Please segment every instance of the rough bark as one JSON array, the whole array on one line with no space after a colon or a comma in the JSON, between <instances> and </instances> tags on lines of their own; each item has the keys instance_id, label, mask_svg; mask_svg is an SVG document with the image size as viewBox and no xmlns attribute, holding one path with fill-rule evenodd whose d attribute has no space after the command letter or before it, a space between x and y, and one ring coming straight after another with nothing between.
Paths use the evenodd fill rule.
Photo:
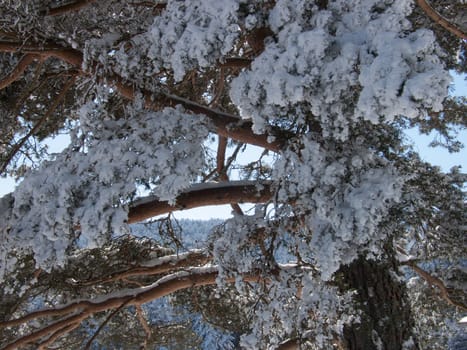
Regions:
<instances>
[{"instance_id":1,"label":"rough bark","mask_svg":"<svg viewBox=\"0 0 467 350\"><path fill-rule=\"evenodd\" d=\"M413 327L413 321L408 302L405 295L405 288L403 284L396 280L390 264L367 260L360 258L341 270L346 288L357 290L356 300L362 313L360 322L344 328L343 344L347 350L387 350L418 349L418 345L404 347L404 342L410 339Z\"/></svg>"}]
</instances>

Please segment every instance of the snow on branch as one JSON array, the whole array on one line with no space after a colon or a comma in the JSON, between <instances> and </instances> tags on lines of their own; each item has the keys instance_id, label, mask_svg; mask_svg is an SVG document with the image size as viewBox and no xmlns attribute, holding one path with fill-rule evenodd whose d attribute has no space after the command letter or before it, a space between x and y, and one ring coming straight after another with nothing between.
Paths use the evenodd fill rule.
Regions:
<instances>
[{"instance_id":1,"label":"snow on branch","mask_svg":"<svg viewBox=\"0 0 467 350\"><path fill-rule=\"evenodd\" d=\"M273 193L268 182L261 183L249 181L232 181L223 183L207 183L192 187L177 197L173 206L166 201L161 201L156 198L152 197L135 201L130 208L128 220L129 223L134 223L159 215L165 214L173 211L191 209L197 207L211 205L218 205L236 203L264 203L271 199Z\"/></svg>"},{"instance_id":2,"label":"snow on branch","mask_svg":"<svg viewBox=\"0 0 467 350\"><path fill-rule=\"evenodd\" d=\"M151 285L141 288L127 290L109 294L96 299L92 301L79 301L60 308L47 309L31 313L23 317L11 321L0 322L0 327L10 327L19 325L39 318L57 316L65 316L62 319L30 334L20 338L7 345L3 350L11 350L37 341L51 334L56 336L55 332L60 331L65 331L73 325L86 319L96 313L113 309L118 308L123 304L127 306L138 306L151 301L184 289L198 287L215 284L218 276L216 267L209 267L191 268L168 275L163 277ZM260 282L262 277L252 274L243 276L242 279L247 282ZM225 281L231 283L235 282L236 278L230 278Z\"/></svg>"},{"instance_id":3,"label":"snow on branch","mask_svg":"<svg viewBox=\"0 0 467 350\"><path fill-rule=\"evenodd\" d=\"M161 91L157 93L150 92L143 89L137 89L131 84L125 82L124 79L116 75L112 75L105 78L108 82L116 87L118 92L124 97L133 101L136 95L135 90L137 90L143 94L146 108L154 110L160 109L155 105L162 102L165 107L172 106L181 105L186 109L196 114L202 114L208 117L212 123L212 131L217 133L222 136L228 137L238 141L262 147L277 152L281 150L285 143L285 137L281 134L287 134L286 132L274 127L271 128L271 135L253 133L251 129L251 122L247 121L243 121L240 117L210 108L181 97ZM51 44L37 45L32 45L16 42L0 42L0 52L27 53L40 56L44 59L54 57L72 65L79 70L82 75L88 75L89 73L83 69L83 55L80 51L69 48L64 48L58 45ZM92 72L93 68L88 69Z\"/></svg>"}]
</instances>

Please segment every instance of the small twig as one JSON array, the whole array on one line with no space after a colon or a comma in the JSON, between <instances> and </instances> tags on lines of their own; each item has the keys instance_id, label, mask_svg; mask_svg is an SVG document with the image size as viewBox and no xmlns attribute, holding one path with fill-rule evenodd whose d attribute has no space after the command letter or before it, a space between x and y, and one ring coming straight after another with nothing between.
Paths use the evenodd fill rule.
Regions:
<instances>
[{"instance_id":1,"label":"small twig","mask_svg":"<svg viewBox=\"0 0 467 350\"><path fill-rule=\"evenodd\" d=\"M47 339L38 345L38 350L43 350L47 349L48 346L52 344L58 339L65 334L69 333L70 332L79 326L80 324L78 321L77 323L73 323L66 326L58 330L54 333Z\"/></svg>"},{"instance_id":2,"label":"small twig","mask_svg":"<svg viewBox=\"0 0 467 350\"><path fill-rule=\"evenodd\" d=\"M227 145L227 138L219 135L217 154L217 171L219 175L219 179L223 181L229 181L229 176L228 178L227 171L228 167L225 164L225 156ZM232 209L239 215L244 215L242 210L238 203L230 203Z\"/></svg>"},{"instance_id":3,"label":"small twig","mask_svg":"<svg viewBox=\"0 0 467 350\"><path fill-rule=\"evenodd\" d=\"M214 97L208 105L208 106L213 107L217 107L219 99L220 99L224 90L225 77L224 76L224 71L221 67L220 72L220 74Z\"/></svg>"},{"instance_id":4,"label":"small twig","mask_svg":"<svg viewBox=\"0 0 467 350\"><path fill-rule=\"evenodd\" d=\"M143 311L140 305L137 305L136 308L137 317L146 334L146 337L141 348L146 349L147 345L148 342L152 335L151 328L150 328L146 319L144 316Z\"/></svg>"},{"instance_id":5,"label":"small twig","mask_svg":"<svg viewBox=\"0 0 467 350\"><path fill-rule=\"evenodd\" d=\"M428 16L434 21L438 24L440 25L451 33L464 40L467 40L467 34L466 34L459 29L454 25L444 18L439 14L424 0L417 0L417 2L419 6L426 14Z\"/></svg>"},{"instance_id":6,"label":"small twig","mask_svg":"<svg viewBox=\"0 0 467 350\"><path fill-rule=\"evenodd\" d=\"M34 135L45 122L52 114L65 97L70 87L74 84L76 77L72 76L66 83L58 95L53 102L51 106L47 111L30 131L14 146L12 151L9 154L0 169L0 174L3 173L13 158L23 146L30 137Z\"/></svg>"},{"instance_id":7,"label":"small twig","mask_svg":"<svg viewBox=\"0 0 467 350\"><path fill-rule=\"evenodd\" d=\"M252 59L239 57L237 58L226 58L219 66L222 68L246 68L250 66L252 62Z\"/></svg>"},{"instance_id":8,"label":"small twig","mask_svg":"<svg viewBox=\"0 0 467 350\"><path fill-rule=\"evenodd\" d=\"M83 349L85 350L89 350L92 343L96 338L105 325L120 311L132 300L132 298L128 298L125 302L123 302L120 306L110 313L106 319L101 324L98 328L94 334L88 341Z\"/></svg>"}]
</instances>

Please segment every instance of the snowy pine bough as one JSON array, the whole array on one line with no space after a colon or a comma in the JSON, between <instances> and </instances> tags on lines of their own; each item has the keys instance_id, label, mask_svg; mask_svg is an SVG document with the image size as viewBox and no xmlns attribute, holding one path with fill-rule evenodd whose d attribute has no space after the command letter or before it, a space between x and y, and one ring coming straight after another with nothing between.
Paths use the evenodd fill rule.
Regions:
<instances>
[{"instance_id":1,"label":"snowy pine bough","mask_svg":"<svg viewBox=\"0 0 467 350\"><path fill-rule=\"evenodd\" d=\"M417 125L425 133L436 131L448 149L460 147L453 130L465 127L466 98L449 96L450 70L466 72L466 23L457 15L466 11L462 1L354 0L217 0L124 2L120 0L90 1L0 1L0 114L2 118L0 153L1 173L22 178L15 190L0 199L0 335L2 348L179 348L205 348L288 349L440 349L459 342L457 318L465 310L465 195L462 191L465 175L456 167L446 174L420 159L404 139L403 129ZM182 209L223 204L232 205L232 216L195 241L169 214ZM69 144L58 154L47 153L47 138L61 133L69 134ZM241 158L253 149L257 159L242 162ZM169 216L148 224L144 221L161 214ZM243 202L255 204L249 211L239 205Z\"/></svg>"}]
</instances>

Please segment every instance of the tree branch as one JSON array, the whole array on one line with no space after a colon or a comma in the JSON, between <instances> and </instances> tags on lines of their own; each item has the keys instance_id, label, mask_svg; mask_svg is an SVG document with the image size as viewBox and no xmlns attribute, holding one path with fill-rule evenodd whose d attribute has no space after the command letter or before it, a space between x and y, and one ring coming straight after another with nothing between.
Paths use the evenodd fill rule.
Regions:
<instances>
[{"instance_id":1,"label":"tree branch","mask_svg":"<svg viewBox=\"0 0 467 350\"><path fill-rule=\"evenodd\" d=\"M439 14L424 0L417 0L417 3L422 10L435 22L440 25L451 33L464 40L467 40L467 34L464 33L454 25L444 18Z\"/></svg>"},{"instance_id":2,"label":"tree branch","mask_svg":"<svg viewBox=\"0 0 467 350\"><path fill-rule=\"evenodd\" d=\"M62 336L70 332L79 326L81 324L78 322L76 323L72 323L60 329L55 332L47 339L38 345L38 350L45 350L58 339Z\"/></svg>"},{"instance_id":3,"label":"tree branch","mask_svg":"<svg viewBox=\"0 0 467 350\"><path fill-rule=\"evenodd\" d=\"M248 58L236 57L232 57L230 58L226 58L220 65L221 68L246 68L250 66L252 62L252 60Z\"/></svg>"},{"instance_id":4,"label":"tree branch","mask_svg":"<svg viewBox=\"0 0 467 350\"><path fill-rule=\"evenodd\" d=\"M147 344L152 334L151 330L145 317L144 316L142 308L139 304L138 306L134 307L136 308L137 317L140 323L146 334L146 337L142 345L142 349L146 349Z\"/></svg>"},{"instance_id":5,"label":"tree branch","mask_svg":"<svg viewBox=\"0 0 467 350\"><path fill-rule=\"evenodd\" d=\"M227 168L228 168L225 164L225 156L227 147L227 143L228 139L222 136L219 136L218 140L217 157L216 162L217 162L216 166L219 176L219 180L228 182L229 178L227 172ZM230 203L232 208L239 216L244 214L241 208L238 203Z\"/></svg>"},{"instance_id":6,"label":"tree branch","mask_svg":"<svg viewBox=\"0 0 467 350\"><path fill-rule=\"evenodd\" d=\"M184 289L198 287L215 284L218 274L216 267L206 267L202 268L194 268L179 272L173 274L162 278L150 286L127 291L124 295L118 293L116 297L111 295L104 300L99 302L83 301L75 303L61 309L62 310L67 309L70 313L80 308L84 309L80 313L71 315L70 317L63 319L30 334L20 338L7 345L3 350L12 350L31 343L51 333L54 333L71 325L82 321L96 313L112 309L118 308L124 303L129 306L139 306L150 301L154 300ZM48 316L57 315L57 309L50 309L33 313L35 317L26 316L20 319L4 322L0 322L0 328L23 323L25 319L30 320L46 315ZM263 279L259 275L250 274L242 276L243 280L247 282L259 282ZM235 282L235 278L226 278L226 283L231 283Z\"/></svg>"},{"instance_id":7,"label":"tree branch","mask_svg":"<svg viewBox=\"0 0 467 350\"><path fill-rule=\"evenodd\" d=\"M129 209L128 223L136 223L155 216L169 213L173 211L191 209L197 207L211 205L218 205L236 203L264 203L271 199L272 195L272 190L268 182L260 183L255 182L234 181L225 183L208 183L195 186L178 196L174 205L170 205L167 201L161 201L154 197L150 197L135 201Z\"/></svg>"},{"instance_id":8,"label":"tree branch","mask_svg":"<svg viewBox=\"0 0 467 350\"><path fill-rule=\"evenodd\" d=\"M12 150L8 155L6 159L3 163L0 169L0 175L4 172L10 162L17 153L23 146L28 139L36 133L45 122L52 114L65 97L68 91L75 81L75 76L72 76L65 84L62 89L58 95L52 103L50 107L47 111L29 132L16 144L14 146Z\"/></svg>"},{"instance_id":9,"label":"tree branch","mask_svg":"<svg viewBox=\"0 0 467 350\"><path fill-rule=\"evenodd\" d=\"M444 284L442 280L430 274L418 266L413 262L408 261L408 262L403 263L413 269L416 273L426 281L427 281L429 285L438 287L441 297L450 304L459 308L463 310L463 311L467 311L467 306L460 302L453 300L450 296L448 290Z\"/></svg>"},{"instance_id":10,"label":"tree branch","mask_svg":"<svg viewBox=\"0 0 467 350\"><path fill-rule=\"evenodd\" d=\"M222 136L230 138L242 142L262 147L275 152L282 150L288 138L284 131L278 128L271 127L271 135L261 134L254 134L252 130L252 123L248 121L244 121L240 117L203 106L187 99L164 92L160 92L156 95L148 91L141 91L145 98L145 107L153 110L158 109L154 100L167 106L172 106L181 105L186 109L196 114L202 114L208 117L211 122L212 131ZM53 57L64 61L76 67L83 75L87 73L82 70L83 59L83 55L79 50L63 48L57 45L49 44L38 46L12 42L0 42L0 52L16 52L31 53L39 55L45 58ZM114 85L122 96L131 100L135 100L135 89L130 85L123 81L122 77L114 76L108 77L108 82ZM270 139L269 136L274 136L274 140Z\"/></svg>"},{"instance_id":11,"label":"tree branch","mask_svg":"<svg viewBox=\"0 0 467 350\"><path fill-rule=\"evenodd\" d=\"M83 62L83 56L81 52L77 50L69 48L64 48L58 45L50 44L36 45L32 45L20 42L0 41L0 52L22 53L29 54L33 54L38 55L46 59L50 57L54 57L72 65L80 70Z\"/></svg>"},{"instance_id":12,"label":"tree branch","mask_svg":"<svg viewBox=\"0 0 467 350\"><path fill-rule=\"evenodd\" d=\"M159 257L155 263L147 263L143 266L134 267L127 270L118 272L111 275L106 278L100 279L95 279L76 283L77 285L84 286L107 283L137 276L148 276L166 273L178 269L196 265L203 265L209 262L212 259L201 251L189 251L191 252L174 255Z\"/></svg>"},{"instance_id":13,"label":"tree branch","mask_svg":"<svg viewBox=\"0 0 467 350\"><path fill-rule=\"evenodd\" d=\"M26 69L39 57L33 54L25 54L20 60L15 67L7 76L0 80L0 90L4 89L5 88L21 77Z\"/></svg>"},{"instance_id":14,"label":"tree branch","mask_svg":"<svg viewBox=\"0 0 467 350\"><path fill-rule=\"evenodd\" d=\"M157 109L155 99L159 105L161 103L165 106L172 106L181 105L186 109L196 114L203 114L209 118L213 131L219 135L224 137L231 138L238 141L262 147L275 152L282 151L287 140L280 135L285 132L277 128L271 128L271 134L275 137L274 141L269 139L269 135L263 134L254 134L252 130L252 123L248 121L244 121L240 117L204 106L184 98L167 93L159 92L156 98L149 92L142 91L145 98L145 106L149 109ZM119 92L122 96L131 100L135 100L135 93L133 87L124 83L119 77L112 80Z\"/></svg>"},{"instance_id":15,"label":"tree branch","mask_svg":"<svg viewBox=\"0 0 467 350\"><path fill-rule=\"evenodd\" d=\"M299 344L298 340L294 339L290 339L280 344L276 349L277 350L295 350L299 349Z\"/></svg>"},{"instance_id":16,"label":"tree branch","mask_svg":"<svg viewBox=\"0 0 467 350\"><path fill-rule=\"evenodd\" d=\"M84 350L89 350L93 342L99 334L100 332L107 323L120 311L126 306L131 299L128 299L128 300L122 303L121 305L108 315L108 316L101 324L93 335L86 344L84 348Z\"/></svg>"}]
</instances>

